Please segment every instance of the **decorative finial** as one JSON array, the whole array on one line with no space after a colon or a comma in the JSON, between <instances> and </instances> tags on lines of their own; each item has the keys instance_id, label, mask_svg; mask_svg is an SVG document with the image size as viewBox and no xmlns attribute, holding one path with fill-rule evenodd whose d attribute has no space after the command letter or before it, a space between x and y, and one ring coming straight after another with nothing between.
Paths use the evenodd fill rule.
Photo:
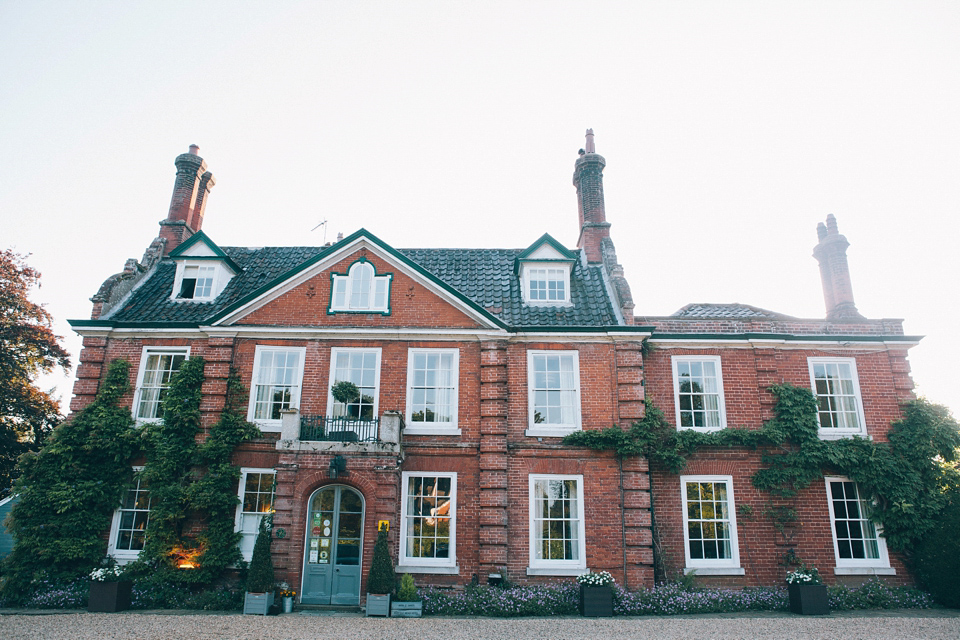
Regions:
<instances>
[{"instance_id":1,"label":"decorative finial","mask_svg":"<svg viewBox=\"0 0 960 640\"><path fill-rule=\"evenodd\" d=\"M596 153L594 139L594 134L592 129L587 129L586 134L586 153Z\"/></svg>"}]
</instances>

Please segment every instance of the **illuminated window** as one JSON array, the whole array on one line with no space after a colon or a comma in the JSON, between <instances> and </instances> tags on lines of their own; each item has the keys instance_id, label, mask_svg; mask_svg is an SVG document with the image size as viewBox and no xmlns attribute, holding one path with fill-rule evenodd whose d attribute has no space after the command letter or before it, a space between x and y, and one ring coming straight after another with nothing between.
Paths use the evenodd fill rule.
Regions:
<instances>
[{"instance_id":1,"label":"illuminated window","mask_svg":"<svg viewBox=\"0 0 960 640\"><path fill-rule=\"evenodd\" d=\"M419 473L403 472L404 500L402 507L402 526L400 564L427 567L451 567L456 565L455 546L456 473Z\"/></svg>"},{"instance_id":2,"label":"illuminated window","mask_svg":"<svg viewBox=\"0 0 960 640\"><path fill-rule=\"evenodd\" d=\"M149 520L150 504L150 493L146 483L136 474L132 483L124 493L120 506L115 512L112 526L108 554L120 560L131 560L138 557L145 544L145 535ZM135 467L135 473L142 471L142 467Z\"/></svg>"},{"instance_id":3,"label":"illuminated window","mask_svg":"<svg viewBox=\"0 0 960 640\"><path fill-rule=\"evenodd\" d=\"M681 476L684 512L683 516L686 569L700 571L710 569L736 569L739 574L740 570L732 481L732 476Z\"/></svg>"},{"instance_id":4,"label":"illuminated window","mask_svg":"<svg viewBox=\"0 0 960 640\"><path fill-rule=\"evenodd\" d=\"M240 547L244 560L251 561L253 550L262 517L273 510L275 478L275 471L271 469L264 469L242 468L239 486L239 495L240 503L237 508L236 529L242 535Z\"/></svg>"}]
</instances>

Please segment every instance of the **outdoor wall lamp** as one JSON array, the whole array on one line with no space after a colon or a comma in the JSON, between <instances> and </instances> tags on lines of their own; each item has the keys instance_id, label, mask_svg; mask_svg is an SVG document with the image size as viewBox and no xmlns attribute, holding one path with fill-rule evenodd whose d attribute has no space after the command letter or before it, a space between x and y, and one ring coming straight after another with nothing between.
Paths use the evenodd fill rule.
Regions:
<instances>
[{"instance_id":1,"label":"outdoor wall lamp","mask_svg":"<svg viewBox=\"0 0 960 640\"><path fill-rule=\"evenodd\" d=\"M328 474L330 478L335 479L339 477L347 477L349 474L346 467L347 462L345 457L341 455L333 456L328 469Z\"/></svg>"}]
</instances>

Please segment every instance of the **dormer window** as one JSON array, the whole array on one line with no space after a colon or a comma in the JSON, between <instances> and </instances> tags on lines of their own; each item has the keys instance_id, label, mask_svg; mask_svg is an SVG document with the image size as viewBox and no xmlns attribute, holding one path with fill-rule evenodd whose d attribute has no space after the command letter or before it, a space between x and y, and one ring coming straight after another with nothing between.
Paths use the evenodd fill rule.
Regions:
<instances>
[{"instance_id":1,"label":"dormer window","mask_svg":"<svg viewBox=\"0 0 960 640\"><path fill-rule=\"evenodd\" d=\"M533 302L565 302L567 298L568 271L564 269L545 268L527 269L529 300Z\"/></svg>"},{"instance_id":2,"label":"dormer window","mask_svg":"<svg viewBox=\"0 0 960 640\"><path fill-rule=\"evenodd\" d=\"M181 299L208 299L212 297L213 288L216 272L216 267L210 266L186 266L184 270L179 293L177 297Z\"/></svg>"},{"instance_id":3,"label":"dormer window","mask_svg":"<svg viewBox=\"0 0 960 640\"><path fill-rule=\"evenodd\" d=\"M351 265L346 274L331 274L332 282L332 291L329 312L352 312L389 314L390 283L393 274L377 275L374 266L369 262L362 260Z\"/></svg>"},{"instance_id":4,"label":"dormer window","mask_svg":"<svg viewBox=\"0 0 960 640\"><path fill-rule=\"evenodd\" d=\"M242 271L239 266L201 231L196 233L188 240L170 252L170 257L177 263L171 299L175 301L213 301L224 290L234 275Z\"/></svg>"},{"instance_id":5,"label":"dormer window","mask_svg":"<svg viewBox=\"0 0 960 640\"><path fill-rule=\"evenodd\" d=\"M571 304L570 282L572 270L577 258L575 253L565 248L546 233L516 258L515 271L520 280L524 301L527 305L554 306L565 306Z\"/></svg>"}]
</instances>

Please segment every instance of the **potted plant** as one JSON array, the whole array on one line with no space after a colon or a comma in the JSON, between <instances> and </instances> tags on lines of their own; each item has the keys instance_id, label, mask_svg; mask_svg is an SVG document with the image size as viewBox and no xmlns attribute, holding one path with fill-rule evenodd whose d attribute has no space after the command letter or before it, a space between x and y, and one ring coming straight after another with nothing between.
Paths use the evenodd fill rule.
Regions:
<instances>
[{"instance_id":1,"label":"potted plant","mask_svg":"<svg viewBox=\"0 0 960 640\"><path fill-rule=\"evenodd\" d=\"M91 579L87 611L94 612L116 612L128 609L131 603L132 581L124 579L124 570L120 566L114 565L95 569L88 575Z\"/></svg>"},{"instance_id":2,"label":"potted plant","mask_svg":"<svg viewBox=\"0 0 960 640\"><path fill-rule=\"evenodd\" d=\"M614 581L610 572L602 571L595 573L586 573L578 576L577 581L580 586L580 615L587 617L613 617L613 593L612 586Z\"/></svg>"},{"instance_id":3,"label":"potted plant","mask_svg":"<svg viewBox=\"0 0 960 640\"><path fill-rule=\"evenodd\" d=\"M412 575L404 573L401 578L399 587L397 591L396 601L391 603L391 617L405 617L418 618L422 616L422 602L419 598Z\"/></svg>"},{"instance_id":4,"label":"potted plant","mask_svg":"<svg viewBox=\"0 0 960 640\"><path fill-rule=\"evenodd\" d=\"M283 613L292 613L293 611L294 600L296 595L295 591L290 589L288 583L284 582L280 584L281 589L280 594L282 601L282 609Z\"/></svg>"},{"instance_id":5,"label":"potted plant","mask_svg":"<svg viewBox=\"0 0 960 640\"><path fill-rule=\"evenodd\" d=\"M379 529L372 561L367 580L366 616L390 616L390 596L395 586L396 578L393 564L389 552L387 537L387 527L383 526Z\"/></svg>"},{"instance_id":6,"label":"potted plant","mask_svg":"<svg viewBox=\"0 0 960 640\"><path fill-rule=\"evenodd\" d=\"M827 588L822 582L819 572L815 567L809 567L803 562L799 568L787 574L788 591L791 611L798 614L809 615L824 615L829 614L829 606Z\"/></svg>"},{"instance_id":7,"label":"potted plant","mask_svg":"<svg viewBox=\"0 0 960 640\"><path fill-rule=\"evenodd\" d=\"M271 519L269 515L264 515L261 520L247 577L247 589L244 602L244 614L266 615L273 604L275 595L274 570L270 549L272 533Z\"/></svg>"}]
</instances>

